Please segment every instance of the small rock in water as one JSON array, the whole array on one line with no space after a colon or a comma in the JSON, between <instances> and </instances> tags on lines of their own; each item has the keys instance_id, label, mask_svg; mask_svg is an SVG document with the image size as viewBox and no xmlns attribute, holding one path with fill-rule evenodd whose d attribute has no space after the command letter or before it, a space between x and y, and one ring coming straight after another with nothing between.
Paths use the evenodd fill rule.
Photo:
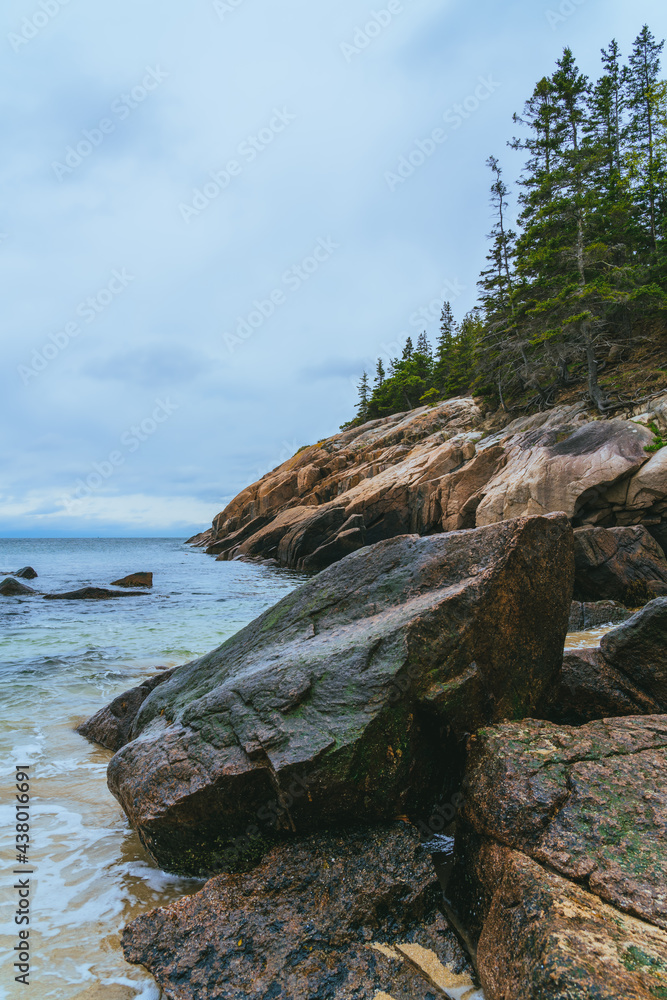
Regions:
<instances>
[{"instance_id":1,"label":"small rock in water","mask_svg":"<svg viewBox=\"0 0 667 1000\"><path fill-rule=\"evenodd\" d=\"M128 588L139 587L144 587L151 588L153 585L153 573L147 572L138 572L127 576L121 579L112 582L111 586L116 586Z\"/></svg>"},{"instance_id":2,"label":"small rock in water","mask_svg":"<svg viewBox=\"0 0 667 1000\"><path fill-rule=\"evenodd\" d=\"M21 569L14 574L13 575L18 578L27 579L33 579L37 578L38 574L32 567L28 566Z\"/></svg>"},{"instance_id":3,"label":"small rock in water","mask_svg":"<svg viewBox=\"0 0 667 1000\"><path fill-rule=\"evenodd\" d=\"M87 587L79 590L60 594L53 594L45 595L45 599L54 600L106 600L119 597L140 596L144 596L144 591L113 591L103 588L91 587Z\"/></svg>"},{"instance_id":4,"label":"small rock in water","mask_svg":"<svg viewBox=\"0 0 667 1000\"><path fill-rule=\"evenodd\" d=\"M7 596L13 596L30 595L36 593L33 589L22 584L10 577L0 583L0 595Z\"/></svg>"}]
</instances>

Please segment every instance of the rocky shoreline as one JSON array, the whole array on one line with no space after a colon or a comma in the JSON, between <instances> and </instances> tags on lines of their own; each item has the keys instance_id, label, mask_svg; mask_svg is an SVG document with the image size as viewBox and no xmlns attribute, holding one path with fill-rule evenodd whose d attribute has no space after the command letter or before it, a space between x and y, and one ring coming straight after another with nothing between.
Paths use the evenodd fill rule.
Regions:
<instances>
[{"instance_id":1,"label":"rocky shoreline","mask_svg":"<svg viewBox=\"0 0 667 1000\"><path fill-rule=\"evenodd\" d=\"M465 444L472 400L455 400L436 408L338 436L338 445L366 437L359 472L374 462L386 467L350 486L339 454L337 498L295 503L293 482L313 490L312 454L269 476L236 500L202 541L219 557L268 559L321 571L218 649L122 695L79 728L83 735L113 750L108 784L158 866L209 878L199 893L135 919L122 936L126 958L150 970L169 1000L265 999L488 1000L667 997L667 559L661 544L667 518L665 450L647 453L653 434L632 420L591 421L572 413L567 436L554 414ZM568 630L608 625L597 648L563 650ZM454 436L430 445L434 424L445 419ZM667 414L665 397L656 404L650 421ZM464 523L452 531L454 497Z\"/></svg>"}]
</instances>

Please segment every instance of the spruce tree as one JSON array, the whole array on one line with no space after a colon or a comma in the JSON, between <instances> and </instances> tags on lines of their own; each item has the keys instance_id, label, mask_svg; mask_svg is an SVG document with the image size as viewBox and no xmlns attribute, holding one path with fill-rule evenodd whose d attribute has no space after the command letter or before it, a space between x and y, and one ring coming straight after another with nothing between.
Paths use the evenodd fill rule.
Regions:
<instances>
[{"instance_id":1,"label":"spruce tree","mask_svg":"<svg viewBox=\"0 0 667 1000\"><path fill-rule=\"evenodd\" d=\"M636 189L636 201L648 244L657 256L660 224L659 215L659 194L664 180L665 164L659 148L660 124L660 58L665 41L658 42L646 24L635 41L629 60L629 69L626 80L627 100L630 111L628 133L632 148L629 155L631 175Z\"/></svg>"},{"instance_id":2,"label":"spruce tree","mask_svg":"<svg viewBox=\"0 0 667 1000\"><path fill-rule=\"evenodd\" d=\"M359 401L357 407L357 416L363 424L368 418L369 400L370 396L368 374L364 371L361 379L358 385Z\"/></svg>"}]
</instances>

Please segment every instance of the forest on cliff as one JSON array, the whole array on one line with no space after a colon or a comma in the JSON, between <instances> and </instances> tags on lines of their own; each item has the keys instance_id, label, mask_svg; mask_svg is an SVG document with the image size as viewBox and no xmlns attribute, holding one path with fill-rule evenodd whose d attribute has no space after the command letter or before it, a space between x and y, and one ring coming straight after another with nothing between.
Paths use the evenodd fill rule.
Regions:
<instances>
[{"instance_id":1,"label":"forest on cliff","mask_svg":"<svg viewBox=\"0 0 667 1000\"><path fill-rule=\"evenodd\" d=\"M457 324L449 302L443 304L439 336L434 347L423 332L415 345L409 337L400 357L378 362L372 383L366 371L360 380L356 424L470 392L486 398L492 407L510 410L551 406L556 399L584 398L602 414L665 383L667 370L667 81L660 79L663 45L645 24L625 61L616 40L602 50L602 74L595 82L580 72L571 49L566 47L552 74L541 79L514 122L518 134L507 145L526 154L525 166L516 183L518 194L512 204L500 161L493 155L486 161L491 173L490 195L494 218L485 268L479 279L478 305Z\"/></svg>"}]
</instances>

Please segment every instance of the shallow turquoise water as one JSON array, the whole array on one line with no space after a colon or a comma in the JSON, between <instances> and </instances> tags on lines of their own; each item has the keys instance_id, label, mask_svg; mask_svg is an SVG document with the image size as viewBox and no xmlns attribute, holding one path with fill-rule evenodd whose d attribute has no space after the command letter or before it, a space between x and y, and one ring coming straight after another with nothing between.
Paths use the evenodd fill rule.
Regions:
<instances>
[{"instance_id":1,"label":"shallow turquoise water","mask_svg":"<svg viewBox=\"0 0 667 1000\"><path fill-rule=\"evenodd\" d=\"M157 1000L158 991L148 974L124 962L119 945L119 930L134 915L195 890L201 884L165 875L151 864L106 785L106 767L111 753L95 747L74 732L74 727L119 693L162 667L182 663L215 647L297 586L303 578L290 572L238 563L220 563L174 539L82 539L34 540L0 539L0 570L15 570L31 564L40 576L25 583L43 593L68 591L86 585L105 586L130 572L153 571L155 588L144 595L105 602L45 602L39 593L25 598L0 598L0 828L2 832L0 882L0 931L11 950L16 936L14 875L14 765L31 764L31 860L33 864L30 939L33 955L30 991L14 981L13 959L4 950L0 962L0 998L32 996L45 1000Z\"/></svg>"}]
</instances>

